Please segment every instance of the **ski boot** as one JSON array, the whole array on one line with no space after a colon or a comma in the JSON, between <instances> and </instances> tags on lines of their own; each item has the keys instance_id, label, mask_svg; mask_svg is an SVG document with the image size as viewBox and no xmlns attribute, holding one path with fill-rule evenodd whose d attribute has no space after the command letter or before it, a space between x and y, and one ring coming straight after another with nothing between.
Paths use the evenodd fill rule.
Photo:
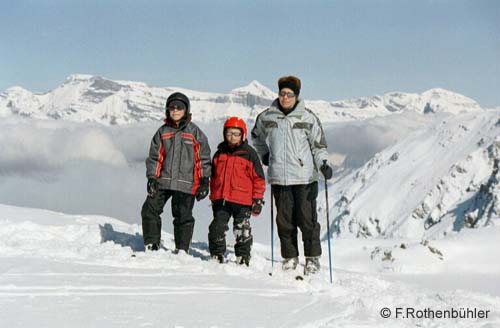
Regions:
<instances>
[{"instance_id":1,"label":"ski boot","mask_svg":"<svg viewBox=\"0 0 500 328\"><path fill-rule=\"evenodd\" d=\"M178 249L176 248L173 252L173 254L178 255L188 255L188 252L186 250L182 249Z\"/></svg>"},{"instance_id":2,"label":"ski boot","mask_svg":"<svg viewBox=\"0 0 500 328\"><path fill-rule=\"evenodd\" d=\"M160 244L158 243L153 243L145 245L145 250L146 252L157 251L160 249Z\"/></svg>"},{"instance_id":3,"label":"ski boot","mask_svg":"<svg viewBox=\"0 0 500 328\"><path fill-rule=\"evenodd\" d=\"M289 258L283 259L282 266L282 270L285 271L291 270L295 270L298 264L298 257L292 257L294 258Z\"/></svg>"},{"instance_id":4,"label":"ski boot","mask_svg":"<svg viewBox=\"0 0 500 328\"><path fill-rule=\"evenodd\" d=\"M306 257L306 260L304 268L304 275L312 275L318 273L320 269L320 266L319 257Z\"/></svg>"},{"instance_id":5,"label":"ski boot","mask_svg":"<svg viewBox=\"0 0 500 328\"><path fill-rule=\"evenodd\" d=\"M248 255L245 255L241 256L237 256L236 259L236 263L240 265L246 265L247 267L249 266L250 256Z\"/></svg>"},{"instance_id":6,"label":"ski boot","mask_svg":"<svg viewBox=\"0 0 500 328\"><path fill-rule=\"evenodd\" d=\"M224 264L225 262L225 258L223 254L212 254L211 257L212 260L216 261L221 264Z\"/></svg>"}]
</instances>

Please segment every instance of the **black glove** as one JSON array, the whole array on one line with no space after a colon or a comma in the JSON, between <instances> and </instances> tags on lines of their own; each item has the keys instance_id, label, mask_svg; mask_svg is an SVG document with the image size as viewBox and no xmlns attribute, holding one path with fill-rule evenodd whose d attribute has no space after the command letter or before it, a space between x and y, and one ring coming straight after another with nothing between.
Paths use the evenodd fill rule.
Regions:
<instances>
[{"instance_id":1,"label":"black glove","mask_svg":"<svg viewBox=\"0 0 500 328\"><path fill-rule=\"evenodd\" d=\"M202 199L206 198L209 192L209 178L207 177L203 177L197 190L195 196L197 200L197 201L201 201Z\"/></svg>"},{"instance_id":2,"label":"black glove","mask_svg":"<svg viewBox=\"0 0 500 328\"><path fill-rule=\"evenodd\" d=\"M263 199L253 199L251 211L251 213L253 216L257 216L261 213L264 203Z\"/></svg>"},{"instance_id":3,"label":"black glove","mask_svg":"<svg viewBox=\"0 0 500 328\"><path fill-rule=\"evenodd\" d=\"M269 153L265 153L267 154L263 155L262 160L262 164L266 166L269 166Z\"/></svg>"},{"instance_id":4,"label":"black glove","mask_svg":"<svg viewBox=\"0 0 500 328\"><path fill-rule=\"evenodd\" d=\"M147 192L149 197L153 198L157 192L158 190L159 183L158 183L157 179L153 178L149 178L147 184Z\"/></svg>"},{"instance_id":5,"label":"black glove","mask_svg":"<svg viewBox=\"0 0 500 328\"><path fill-rule=\"evenodd\" d=\"M327 180L331 179L333 175L333 171L331 167L327 164L326 160L325 160L320 168L321 173L322 173L326 180Z\"/></svg>"}]
</instances>

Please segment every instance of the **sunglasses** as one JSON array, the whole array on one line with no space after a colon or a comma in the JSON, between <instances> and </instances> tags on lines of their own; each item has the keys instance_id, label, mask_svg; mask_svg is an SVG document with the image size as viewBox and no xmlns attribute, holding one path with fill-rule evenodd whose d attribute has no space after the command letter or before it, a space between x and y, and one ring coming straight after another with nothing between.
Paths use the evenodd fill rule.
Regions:
<instances>
[{"instance_id":1,"label":"sunglasses","mask_svg":"<svg viewBox=\"0 0 500 328\"><path fill-rule=\"evenodd\" d=\"M280 97L284 97L291 98L295 97L295 94L292 92L290 92L280 91L279 94Z\"/></svg>"},{"instance_id":2,"label":"sunglasses","mask_svg":"<svg viewBox=\"0 0 500 328\"><path fill-rule=\"evenodd\" d=\"M168 111L181 111L186 109L185 106L182 106L172 105L168 107L167 106Z\"/></svg>"},{"instance_id":3,"label":"sunglasses","mask_svg":"<svg viewBox=\"0 0 500 328\"><path fill-rule=\"evenodd\" d=\"M242 133L238 131L234 132L227 132L224 134L228 137L234 136L238 137L242 135Z\"/></svg>"}]
</instances>

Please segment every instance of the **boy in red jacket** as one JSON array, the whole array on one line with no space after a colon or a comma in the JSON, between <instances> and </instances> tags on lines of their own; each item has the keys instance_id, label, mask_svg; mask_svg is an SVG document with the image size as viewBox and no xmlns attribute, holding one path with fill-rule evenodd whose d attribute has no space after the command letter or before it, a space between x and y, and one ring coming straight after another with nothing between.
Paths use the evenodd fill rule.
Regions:
<instances>
[{"instance_id":1,"label":"boy in red jacket","mask_svg":"<svg viewBox=\"0 0 500 328\"><path fill-rule=\"evenodd\" d=\"M249 220L251 216L258 216L261 212L264 203L263 199L265 188L265 176L260 160L256 152L247 142L247 128L245 122L237 117L231 117L224 123L224 141L218 145L218 149L212 160L212 174L210 184L210 196L214 218L209 227L209 249L212 257L221 263L225 263L226 242L225 233L228 229L228 222L233 216L233 231L236 240L235 251L237 258L237 263L249 265L252 240L251 229Z\"/></svg>"}]
</instances>

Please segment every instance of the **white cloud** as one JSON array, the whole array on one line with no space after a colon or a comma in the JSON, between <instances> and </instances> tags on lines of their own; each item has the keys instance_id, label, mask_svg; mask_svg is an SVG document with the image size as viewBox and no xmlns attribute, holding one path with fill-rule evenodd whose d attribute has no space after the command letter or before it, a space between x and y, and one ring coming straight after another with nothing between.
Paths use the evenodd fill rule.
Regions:
<instances>
[{"instance_id":1,"label":"white cloud","mask_svg":"<svg viewBox=\"0 0 500 328\"><path fill-rule=\"evenodd\" d=\"M75 214L103 214L131 223L141 223L140 210L146 195L145 187L146 183L144 160L147 156L151 139L162 122L141 123L122 126L107 126L91 123L72 123L65 121L57 121L11 118L5 118L0 123L0 203L22 206L43 208ZM341 161L345 156L347 165L360 166L374 154L424 123L413 118L394 115L390 117L358 123L328 124L324 126L331 156ZM209 201L205 200L195 204L194 213L196 220L195 239L205 240L212 215ZM264 213L252 221L255 241L268 243L270 236L269 226L270 218L269 196L267 193ZM200 123L195 121L208 137L213 155L222 139L223 119L205 123ZM163 217L165 230L172 232L170 202L166 205ZM247 130L251 130L253 122L249 121ZM233 237L228 233L228 242Z\"/></svg>"},{"instance_id":2,"label":"white cloud","mask_svg":"<svg viewBox=\"0 0 500 328\"><path fill-rule=\"evenodd\" d=\"M54 121L28 120L13 118L6 118L0 124L0 169L0 175L10 175L14 174L35 176L49 172L56 174L72 161L85 161L89 160L101 162L116 166L126 165L127 161L124 154L117 147L112 135L103 126L97 125L74 124L65 122Z\"/></svg>"}]
</instances>

